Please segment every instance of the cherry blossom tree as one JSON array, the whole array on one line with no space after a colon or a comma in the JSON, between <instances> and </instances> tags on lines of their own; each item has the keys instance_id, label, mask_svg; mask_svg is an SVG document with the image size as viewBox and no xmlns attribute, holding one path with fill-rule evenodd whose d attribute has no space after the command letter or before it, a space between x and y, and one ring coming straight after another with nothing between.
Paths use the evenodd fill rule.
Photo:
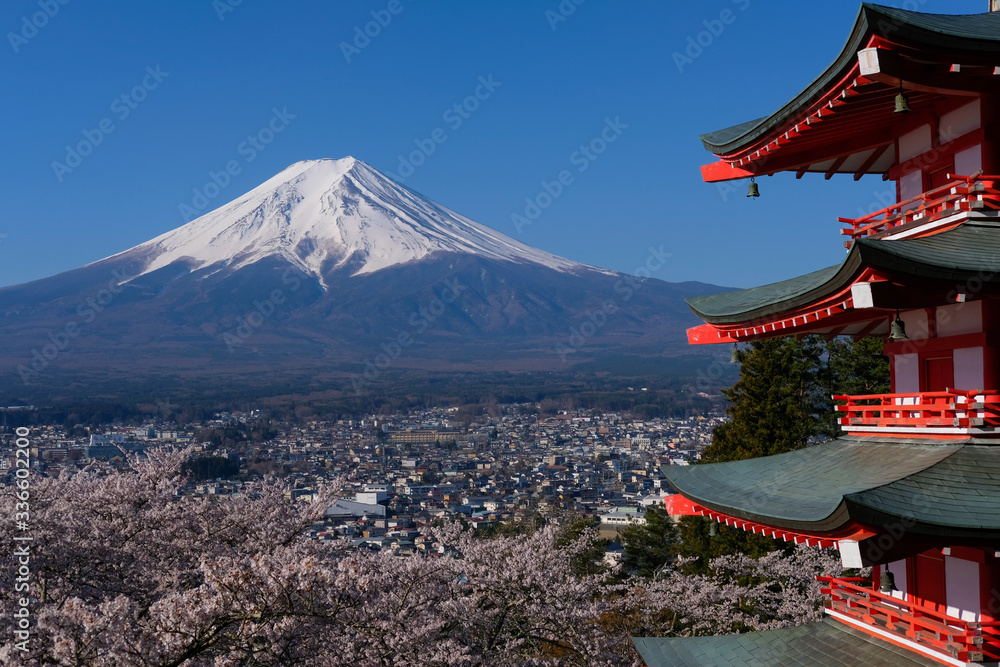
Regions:
<instances>
[{"instance_id":1,"label":"cherry blossom tree","mask_svg":"<svg viewBox=\"0 0 1000 667\"><path fill-rule=\"evenodd\" d=\"M86 471L56 478L33 477L31 488L31 635L25 653L13 646L12 616L5 612L0 628L5 639L0 654L3 664L131 666L303 665L369 667L641 665L629 636L729 632L801 623L818 617L816 573L836 571L836 559L821 550L801 548L789 559L775 553L758 560L733 555L713 560L708 575L690 576L669 569L653 580L623 579L614 571L583 573L578 566L581 555L592 554L597 535L589 530L567 543L549 526L530 534L482 539L455 523L428 529L427 533L447 550L399 559L386 550L378 553L351 550L346 542L324 543L303 536L339 493L338 484L321 491L309 503L285 500L286 485L274 479L248 486L240 495L206 502L179 494L187 451L156 450L115 472ZM0 597L6 610L14 607L14 560L8 548L0 573ZM9 491L0 496L4 516L13 516L15 498ZM0 531L6 544L13 544L13 528L8 520Z\"/></svg>"}]
</instances>

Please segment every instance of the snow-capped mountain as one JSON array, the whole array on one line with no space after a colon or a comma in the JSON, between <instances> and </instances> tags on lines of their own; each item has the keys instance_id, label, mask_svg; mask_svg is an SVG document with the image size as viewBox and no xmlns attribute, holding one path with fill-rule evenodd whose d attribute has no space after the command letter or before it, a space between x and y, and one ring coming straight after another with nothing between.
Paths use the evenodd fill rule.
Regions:
<instances>
[{"instance_id":1,"label":"snow-capped mountain","mask_svg":"<svg viewBox=\"0 0 1000 667\"><path fill-rule=\"evenodd\" d=\"M690 354L683 330L697 322L682 299L721 290L713 286L636 278L570 261L524 244L450 210L390 180L357 159L299 161L236 200L159 237L80 268L34 282L0 289L0 392L0 400L17 401L41 386L41 396L74 384L86 391L95 382L141 387L209 383L228 388L279 386L292 394L307 387L349 391L367 383L384 381L397 371L464 371L566 370L580 364L604 368L621 361ZM647 267L661 266L668 259L660 250L650 249Z\"/></svg>"},{"instance_id":2,"label":"snow-capped mountain","mask_svg":"<svg viewBox=\"0 0 1000 667\"><path fill-rule=\"evenodd\" d=\"M521 243L437 204L392 181L360 160L350 157L337 160L329 159L303 161L292 165L233 202L119 255L151 258L139 276L184 260L194 270L206 268L211 272L238 269L270 256L279 256L308 275L323 281L325 272L350 265L352 275L361 275L442 253L459 253L495 260L538 265L561 271L596 270Z\"/></svg>"}]
</instances>

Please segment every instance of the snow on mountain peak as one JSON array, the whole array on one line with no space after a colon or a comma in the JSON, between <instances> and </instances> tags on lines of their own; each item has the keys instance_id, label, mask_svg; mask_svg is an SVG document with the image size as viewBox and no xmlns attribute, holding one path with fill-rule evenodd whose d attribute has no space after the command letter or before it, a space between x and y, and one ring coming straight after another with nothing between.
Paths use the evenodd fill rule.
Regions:
<instances>
[{"instance_id":1,"label":"snow on mountain peak","mask_svg":"<svg viewBox=\"0 0 1000 667\"><path fill-rule=\"evenodd\" d=\"M140 276L185 259L192 269L236 269L277 254L322 282L324 272L351 261L356 276L444 252L463 253L504 261L538 264L560 271L600 270L538 250L452 211L392 181L368 165L352 157L299 161L235 200L176 229L117 255L138 254L151 259Z\"/></svg>"}]
</instances>

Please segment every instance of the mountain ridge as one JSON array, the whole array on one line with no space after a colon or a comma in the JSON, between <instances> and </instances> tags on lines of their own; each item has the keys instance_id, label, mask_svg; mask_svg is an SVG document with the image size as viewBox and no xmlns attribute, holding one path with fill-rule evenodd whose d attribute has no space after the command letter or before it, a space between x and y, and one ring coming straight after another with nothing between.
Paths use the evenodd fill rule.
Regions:
<instances>
[{"instance_id":1,"label":"mountain ridge","mask_svg":"<svg viewBox=\"0 0 1000 667\"><path fill-rule=\"evenodd\" d=\"M247 382L285 384L293 376L322 389L356 389L359 381L389 377L388 372L562 371L624 358L648 360L705 354L687 347L685 328L698 324L683 298L721 290L701 283L670 283L587 266L531 247L484 226L391 181L358 159L300 161L235 200L168 233L80 268L21 285L0 288L0 378L9 380L11 402L41 387L59 391L68 383L84 389L95 375L107 374L124 388L134 383ZM667 261L661 249L651 256L649 268Z\"/></svg>"},{"instance_id":2,"label":"mountain ridge","mask_svg":"<svg viewBox=\"0 0 1000 667\"><path fill-rule=\"evenodd\" d=\"M438 252L470 253L517 263L538 263L560 271L600 270L533 248L427 199L388 178L354 157L299 161L238 198L182 226L94 264L113 259L152 259L138 275L144 275L179 261L188 261L192 271L217 265L221 268L236 269L277 253L309 275L323 280L323 273L350 263L356 276L423 258Z\"/></svg>"}]
</instances>

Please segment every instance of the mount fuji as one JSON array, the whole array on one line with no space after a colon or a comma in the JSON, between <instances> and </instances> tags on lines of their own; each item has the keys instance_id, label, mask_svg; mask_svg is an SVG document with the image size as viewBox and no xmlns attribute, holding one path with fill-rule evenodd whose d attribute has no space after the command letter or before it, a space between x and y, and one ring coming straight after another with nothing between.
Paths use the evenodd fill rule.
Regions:
<instances>
[{"instance_id":1,"label":"mount fuji","mask_svg":"<svg viewBox=\"0 0 1000 667\"><path fill-rule=\"evenodd\" d=\"M450 210L393 181L358 159L299 161L237 199L156 238L83 267L34 282L0 289L0 378L7 380L12 400L33 387L85 387L97 378L126 386L136 380L183 383L208 379L260 385L353 388L390 377L389 370L458 371L562 370L616 356L647 358L687 353L683 330L696 322L682 299L719 290L701 283L672 283L626 275L574 262L527 245ZM650 263L667 261L662 249L650 248Z\"/></svg>"}]
</instances>

